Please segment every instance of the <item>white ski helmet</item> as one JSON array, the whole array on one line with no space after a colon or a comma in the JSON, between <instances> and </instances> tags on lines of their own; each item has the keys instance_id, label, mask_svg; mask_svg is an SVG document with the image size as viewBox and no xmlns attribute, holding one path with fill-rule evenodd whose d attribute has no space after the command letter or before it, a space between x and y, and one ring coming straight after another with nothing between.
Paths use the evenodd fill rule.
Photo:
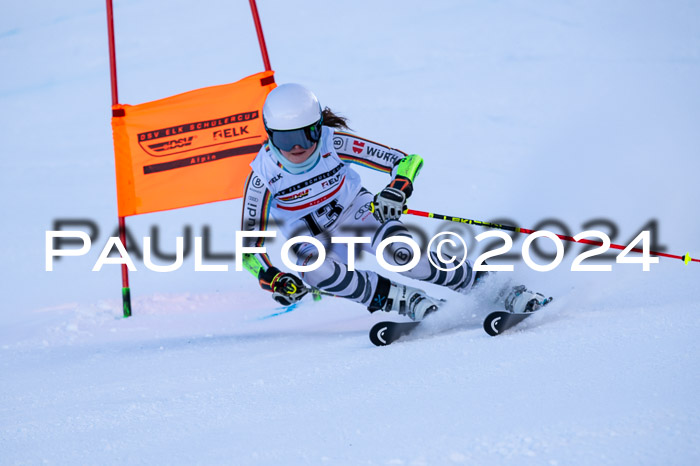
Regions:
<instances>
[{"instance_id":1,"label":"white ski helmet","mask_svg":"<svg viewBox=\"0 0 700 466\"><path fill-rule=\"evenodd\" d=\"M278 86L268 94L263 109L263 121L271 141L278 149L289 151L297 144L307 149L320 140L322 120L321 106L314 94L299 84L289 83Z\"/></svg>"}]
</instances>

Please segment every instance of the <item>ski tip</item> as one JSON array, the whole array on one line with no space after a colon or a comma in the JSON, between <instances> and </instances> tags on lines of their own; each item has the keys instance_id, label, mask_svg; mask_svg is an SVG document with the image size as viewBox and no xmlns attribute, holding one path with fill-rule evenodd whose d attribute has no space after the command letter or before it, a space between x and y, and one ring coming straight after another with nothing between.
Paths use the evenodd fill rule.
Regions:
<instances>
[{"instance_id":1,"label":"ski tip","mask_svg":"<svg viewBox=\"0 0 700 466\"><path fill-rule=\"evenodd\" d=\"M483 323L483 327L487 334L491 336L496 336L509 328L508 323L507 322L512 314L507 312L501 311L497 311L489 314L485 319Z\"/></svg>"},{"instance_id":2,"label":"ski tip","mask_svg":"<svg viewBox=\"0 0 700 466\"><path fill-rule=\"evenodd\" d=\"M369 337L372 343L376 346L386 346L391 344L400 338L408 334L418 326L419 322L398 322L384 321L374 325L370 331Z\"/></svg>"},{"instance_id":3,"label":"ski tip","mask_svg":"<svg viewBox=\"0 0 700 466\"><path fill-rule=\"evenodd\" d=\"M496 336L500 333L497 326L498 322L501 318L500 317L492 319L490 315L484 320L483 327L487 334L491 336Z\"/></svg>"},{"instance_id":4,"label":"ski tip","mask_svg":"<svg viewBox=\"0 0 700 466\"><path fill-rule=\"evenodd\" d=\"M388 328L387 324L381 323L376 325L371 329L370 334L370 339L372 343L376 346L385 346L389 344L389 343L385 337Z\"/></svg>"}]
</instances>

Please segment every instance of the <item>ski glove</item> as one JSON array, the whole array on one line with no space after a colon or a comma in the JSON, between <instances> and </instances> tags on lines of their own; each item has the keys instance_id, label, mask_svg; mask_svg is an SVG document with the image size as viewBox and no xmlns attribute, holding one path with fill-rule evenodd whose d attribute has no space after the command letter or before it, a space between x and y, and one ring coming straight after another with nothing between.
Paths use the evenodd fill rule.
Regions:
<instances>
[{"instance_id":1,"label":"ski glove","mask_svg":"<svg viewBox=\"0 0 700 466\"><path fill-rule=\"evenodd\" d=\"M272 292L273 299L283 305L288 306L301 300L307 294L309 290L298 277L292 274L283 272L273 266L264 271L260 270L259 277L259 281L260 285L264 290Z\"/></svg>"},{"instance_id":2,"label":"ski glove","mask_svg":"<svg viewBox=\"0 0 700 466\"><path fill-rule=\"evenodd\" d=\"M406 207L406 200L411 194L413 190L412 182L408 178L398 175L390 184L374 197L371 210L375 218L382 223L384 223L390 220L398 220Z\"/></svg>"}]
</instances>

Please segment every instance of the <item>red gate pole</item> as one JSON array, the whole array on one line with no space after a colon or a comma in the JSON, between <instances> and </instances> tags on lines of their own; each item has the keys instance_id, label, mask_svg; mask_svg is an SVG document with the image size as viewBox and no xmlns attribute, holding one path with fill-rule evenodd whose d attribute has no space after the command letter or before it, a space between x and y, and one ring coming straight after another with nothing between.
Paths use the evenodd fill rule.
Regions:
<instances>
[{"instance_id":1,"label":"red gate pole","mask_svg":"<svg viewBox=\"0 0 700 466\"><path fill-rule=\"evenodd\" d=\"M250 0L250 5L253 18L255 25L265 69L265 71L270 71L271 67L269 58L266 46L263 32L260 19L258 12L257 6L255 0Z\"/></svg>"},{"instance_id":2,"label":"red gate pole","mask_svg":"<svg viewBox=\"0 0 700 466\"><path fill-rule=\"evenodd\" d=\"M119 104L118 94L115 47L113 13L112 0L106 0L107 24L108 30L110 68L112 103L113 106ZM123 314L125 318L132 316L129 282L128 269L126 264L122 264L122 292ZM119 216L119 233L120 239L125 249L127 248L125 217ZM115 116L113 110L113 117Z\"/></svg>"}]
</instances>

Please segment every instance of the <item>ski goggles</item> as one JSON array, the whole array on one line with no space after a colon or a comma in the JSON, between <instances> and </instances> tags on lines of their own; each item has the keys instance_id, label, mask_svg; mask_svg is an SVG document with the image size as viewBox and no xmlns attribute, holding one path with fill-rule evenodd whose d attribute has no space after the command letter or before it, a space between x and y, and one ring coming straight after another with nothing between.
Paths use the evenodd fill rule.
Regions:
<instances>
[{"instance_id":1,"label":"ski goggles","mask_svg":"<svg viewBox=\"0 0 700 466\"><path fill-rule=\"evenodd\" d=\"M297 145L304 149L309 149L320 140L322 129L322 120L319 121L303 128L288 130L276 130L265 127L272 143L279 149L283 151L290 151Z\"/></svg>"}]
</instances>

